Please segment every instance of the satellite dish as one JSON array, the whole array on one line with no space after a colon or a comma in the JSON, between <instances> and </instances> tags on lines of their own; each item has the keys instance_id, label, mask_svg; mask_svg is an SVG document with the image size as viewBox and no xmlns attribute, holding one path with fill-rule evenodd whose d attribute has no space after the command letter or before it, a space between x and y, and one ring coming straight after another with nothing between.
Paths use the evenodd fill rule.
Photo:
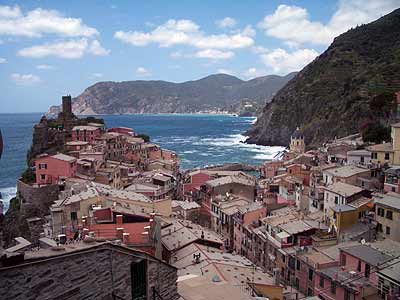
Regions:
<instances>
[{"instance_id":1,"label":"satellite dish","mask_svg":"<svg viewBox=\"0 0 400 300\"><path fill-rule=\"evenodd\" d=\"M360 242L363 246L366 242L366 241L363 237Z\"/></svg>"}]
</instances>

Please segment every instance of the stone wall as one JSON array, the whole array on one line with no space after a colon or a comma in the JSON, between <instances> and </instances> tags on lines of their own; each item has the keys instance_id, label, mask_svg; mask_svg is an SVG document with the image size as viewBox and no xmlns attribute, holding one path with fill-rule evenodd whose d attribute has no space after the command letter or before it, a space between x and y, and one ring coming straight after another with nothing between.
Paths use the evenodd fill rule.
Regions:
<instances>
[{"instance_id":1,"label":"stone wall","mask_svg":"<svg viewBox=\"0 0 400 300\"><path fill-rule=\"evenodd\" d=\"M0 268L0 294L2 299L26 300L33 299L55 299L59 300L70 299L132 299L131 290L131 274L130 267L131 263L143 259L147 259L147 278L148 294L147 299L152 299L152 287L154 286L164 300L175 300L179 298L176 285L177 273L175 268L142 253L126 249L122 247L106 244L79 251L28 263L23 265L6 268Z\"/></svg>"},{"instance_id":2,"label":"stone wall","mask_svg":"<svg viewBox=\"0 0 400 300\"><path fill-rule=\"evenodd\" d=\"M21 201L21 210L31 205L47 208L55 201L58 199L59 188L58 185L48 185L39 187L35 187L31 185L25 183L18 179L17 184L17 190L19 197Z\"/></svg>"}]
</instances>

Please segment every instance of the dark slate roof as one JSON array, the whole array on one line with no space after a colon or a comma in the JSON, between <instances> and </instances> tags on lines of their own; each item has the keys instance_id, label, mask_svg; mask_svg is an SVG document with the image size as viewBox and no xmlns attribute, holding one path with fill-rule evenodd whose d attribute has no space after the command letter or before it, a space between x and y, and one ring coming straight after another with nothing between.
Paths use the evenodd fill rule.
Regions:
<instances>
[{"instance_id":1,"label":"dark slate roof","mask_svg":"<svg viewBox=\"0 0 400 300\"><path fill-rule=\"evenodd\" d=\"M394 166L384 171L385 174L388 174L398 176L400 175L400 166Z\"/></svg>"},{"instance_id":2,"label":"dark slate roof","mask_svg":"<svg viewBox=\"0 0 400 300\"><path fill-rule=\"evenodd\" d=\"M400 283L400 259L396 259L398 260L391 262L391 264L387 267L378 272L378 276L382 275L381 276L389 278L399 283Z\"/></svg>"},{"instance_id":3,"label":"dark slate roof","mask_svg":"<svg viewBox=\"0 0 400 300\"><path fill-rule=\"evenodd\" d=\"M291 136L293 138L301 138L305 136L301 133L301 132L299 128L297 126L297 129L295 130Z\"/></svg>"},{"instance_id":4,"label":"dark slate roof","mask_svg":"<svg viewBox=\"0 0 400 300\"><path fill-rule=\"evenodd\" d=\"M392 259L392 257L381 252L369 246L365 245L358 245L351 247L347 248L343 248L342 251L362 260L371 265L376 267L377 266L387 261Z\"/></svg>"}]
</instances>

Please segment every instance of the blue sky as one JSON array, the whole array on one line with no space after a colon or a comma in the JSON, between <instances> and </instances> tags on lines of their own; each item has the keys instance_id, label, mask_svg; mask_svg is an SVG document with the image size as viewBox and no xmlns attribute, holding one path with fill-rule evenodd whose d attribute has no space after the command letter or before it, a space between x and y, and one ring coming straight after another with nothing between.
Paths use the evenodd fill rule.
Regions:
<instances>
[{"instance_id":1,"label":"blue sky","mask_svg":"<svg viewBox=\"0 0 400 300\"><path fill-rule=\"evenodd\" d=\"M212 0L192 1L115 1L0 1L0 87L2 91L0 98L0 112L29 112L46 111L50 105L58 104L63 94L79 95L85 88L99 81L152 80L164 80L178 82L197 79L215 73L228 73L246 80L268 74L284 74L301 69L329 46L334 37L354 26L374 20L400 6L398 0L280 1L221 1Z\"/></svg>"}]
</instances>

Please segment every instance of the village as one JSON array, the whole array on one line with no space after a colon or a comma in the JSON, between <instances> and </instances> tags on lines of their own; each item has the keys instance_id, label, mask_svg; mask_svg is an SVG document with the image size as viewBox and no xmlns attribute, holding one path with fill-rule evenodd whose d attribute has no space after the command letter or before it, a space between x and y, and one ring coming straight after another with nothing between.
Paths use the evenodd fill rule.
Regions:
<instances>
[{"instance_id":1,"label":"village","mask_svg":"<svg viewBox=\"0 0 400 300\"><path fill-rule=\"evenodd\" d=\"M380 144L365 144L359 134L333 140L316 149L308 149L305 136L299 128L294 131L287 149L280 157L263 163L257 173L216 167L181 171L178 155L151 142L131 128L121 127L107 128L104 124L89 120L85 123L72 114L71 96L63 96L62 110L56 121L43 117L35 127L34 138L38 141L31 151L34 178L18 180L19 209L42 212L26 220L31 238L16 237L14 245L5 249L0 263L0 290L16 299L29 299L29 292L33 290L43 299L69 299L74 297L100 299L287 299L324 299L328 300L399 299L400 292L400 123L391 125L391 140ZM64 283L61 287L57 280L61 275ZM43 274L38 279L35 272Z\"/></svg>"}]
</instances>

